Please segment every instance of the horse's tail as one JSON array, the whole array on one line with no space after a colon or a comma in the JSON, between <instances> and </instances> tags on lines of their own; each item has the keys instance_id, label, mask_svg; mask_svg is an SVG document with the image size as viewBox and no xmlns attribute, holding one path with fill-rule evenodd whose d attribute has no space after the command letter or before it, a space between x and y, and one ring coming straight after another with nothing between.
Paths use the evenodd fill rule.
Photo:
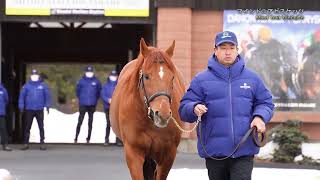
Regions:
<instances>
[{"instance_id":1,"label":"horse's tail","mask_svg":"<svg viewBox=\"0 0 320 180\"><path fill-rule=\"evenodd\" d=\"M154 177L156 173L155 170L156 172L156 162L152 159L148 157L145 157L145 160L143 166L143 170L144 180L154 180Z\"/></svg>"}]
</instances>

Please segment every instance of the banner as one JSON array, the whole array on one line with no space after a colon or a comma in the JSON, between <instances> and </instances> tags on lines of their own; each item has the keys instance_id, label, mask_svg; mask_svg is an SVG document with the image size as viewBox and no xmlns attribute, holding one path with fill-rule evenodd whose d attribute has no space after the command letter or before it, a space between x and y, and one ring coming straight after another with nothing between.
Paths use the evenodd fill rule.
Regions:
<instances>
[{"instance_id":1,"label":"banner","mask_svg":"<svg viewBox=\"0 0 320 180\"><path fill-rule=\"evenodd\" d=\"M272 93L274 102L278 110L313 111L318 111L320 104L320 12L313 11L274 9L258 9L254 10L248 9L240 9L238 10L230 10L224 11L224 30L229 30L235 32L238 38L239 48L239 52L246 61L246 66L254 70L263 80Z\"/></svg>"},{"instance_id":2,"label":"banner","mask_svg":"<svg viewBox=\"0 0 320 180\"><path fill-rule=\"evenodd\" d=\"M32 15L40 16L63 15L96 15L107 16L130 17L149 17L149 0L85 0L6 0L6 15L27 15L34 16Z\"/></svg>"}]
</instances>

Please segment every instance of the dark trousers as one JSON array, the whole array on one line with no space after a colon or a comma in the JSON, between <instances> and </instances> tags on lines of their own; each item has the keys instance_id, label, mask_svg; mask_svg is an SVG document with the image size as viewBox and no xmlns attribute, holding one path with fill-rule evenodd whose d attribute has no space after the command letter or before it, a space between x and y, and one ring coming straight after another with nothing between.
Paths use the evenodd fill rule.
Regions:
<instances>
[{"instance_id":1,"label":"dark trousers","mask_svg":"<svg viewBox=\"0 0 320 180\"><path fill-rule=\"evenodd\" d=\"M109 113L109 109L105 109L106 122L106 124L107 122L106 127L105 142L109 142L110 129L111 125L110 124Z\"/></svg>"},{"instance_id":2,"label":"dark trousers","mask_svg":"<svg viewBox=\"0 0 320 180\"><path fill-rule=\"evenodd\" d=\"M44 133L44 117L43 110L26 110L24 115L25 119L25 128L24 139L24 143L27 144L29 143L30 131L32 124L34 116L35 117L37 121L39 129L40 135L40 143L44 143L44 138L45 140Z\"/></svg>"},{"instance_id":3,"label":"dark trousers","mask_svg":"<svg viewBox=\"0 0 320 180\"><path fill-rule=\"evenodd\" d=\"M92 128L93 119L93 115L95 111L95 106L80 106L79 109L79 113L78 122L76 130L76 134L75 139L76 140L78 139L78 135L79 135L82 123L86 112L88 112L88 133L87 140L90 140L91 136Z\"/></svg>"},{"instance_id":4,"label":"dark trousers","mask_svg":"<svg viewBox=\"0 0 320 180\"><path fill-rule=\"evenodd\" d=\"M1 140L1 144L4 145L8 144L7 130L6 125L6 121L5 116L0 116L0 132Z\"/></svg>"},{"instance_id":5,"label":"dark trousers","mask_svg":"<svg viewBox=\"0 0 320 180\"><path fill-rule=\"evenodd\" d=\"M253 156L243 156L245 157L233 158L229 158L225 160L220 161L209 159L211 158L206 158L206 166L208 170L208 172L209 180L251 180L251 178L253 167Z\"/></svg>"},{"instance_id":6,"label":"dark trousers","mask_svg":"<svg viewBox=\"0 0 320 180\"><path fill-rule=\"evenodd\" d=\"M110 128L111 126L109 115L109 109L105 109L106 121L107 125L106 123L106 129L105 142L108 143L109 143ZM120 143L121 141L117 136L116 139L116 143Z\"/></svg>"}]
</instances>

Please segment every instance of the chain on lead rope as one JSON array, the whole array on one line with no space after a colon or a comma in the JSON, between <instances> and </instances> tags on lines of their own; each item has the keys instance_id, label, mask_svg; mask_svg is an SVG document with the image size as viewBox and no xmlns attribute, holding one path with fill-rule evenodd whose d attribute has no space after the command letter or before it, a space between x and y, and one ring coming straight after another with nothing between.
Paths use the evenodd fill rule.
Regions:
<instances>
[{"instance_id":1,"label":"chain on lead rope","mask_svg":"<svg viewBox=\"0 0 320 180\"><path fill-rule=\"evenodd\" d=\"M174 123L180 131L184 132L185 133L190 133L194 131L197 127L201 121L201 116L198 116L198 118L196 122L196 123L193 128L186 130L188 129L183 129L178 123L174 117L170 117L172 118Z\"/></svg>"}]
</instances>

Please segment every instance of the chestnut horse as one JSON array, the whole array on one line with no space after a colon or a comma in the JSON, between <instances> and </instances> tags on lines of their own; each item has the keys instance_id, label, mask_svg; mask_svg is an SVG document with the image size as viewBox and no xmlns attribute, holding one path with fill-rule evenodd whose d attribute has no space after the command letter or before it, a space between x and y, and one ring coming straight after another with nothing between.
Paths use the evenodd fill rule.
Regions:
<instances>
[{"instance_id":1,"label":"chestnut horse","mask_svg":"<svg viewBox=\"0 0 320 180\"><path fill-rule=\"evenodd\" d=\"M167 177L175 159L178 145L182 134L173 122L173 117L181 126L181 121L178 112L179 103L185 91L184 81L181 74L171 60L174 51L175 41L172 44L166 51L162 51L154 47L148 47L142 38L140 41L140 52L139 56L124 67L120 74L117 85L113 94L110 109L110 114L111 126L116 135L123 141L126 161L133 180L153 179L160 180L165 180Z\"/></svg>"}]
</instances>

